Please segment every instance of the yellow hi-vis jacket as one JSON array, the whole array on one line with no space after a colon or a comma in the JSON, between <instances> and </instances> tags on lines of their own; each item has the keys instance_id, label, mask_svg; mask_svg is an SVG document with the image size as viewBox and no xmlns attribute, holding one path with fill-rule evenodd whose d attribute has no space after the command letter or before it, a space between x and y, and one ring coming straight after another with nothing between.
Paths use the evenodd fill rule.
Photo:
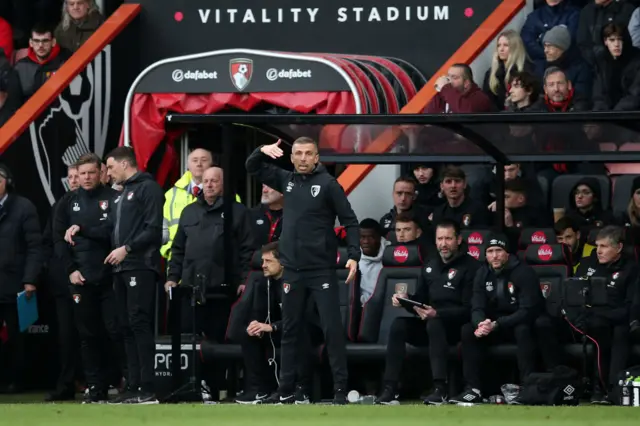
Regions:
<instances>
[{"instance_id":1,"label":"yellow hi-vis jacket","mask_svg":"<svg viewBox=\"0 0 640 426\"><path fill-rule=\"evenodd\" d=\"M165 259L170 259L171 255L171 249L172 243L177 231L180 216L184 208L195 201L197 198L187 191L193 177L188 170L174 185L172 188L165 193L165 200L163 212L163 218L168 227L169 233L169 241L160 248L161 254ZM241 203L241 198L236 193L236 201Z\"/></svg>"}]
</instances>

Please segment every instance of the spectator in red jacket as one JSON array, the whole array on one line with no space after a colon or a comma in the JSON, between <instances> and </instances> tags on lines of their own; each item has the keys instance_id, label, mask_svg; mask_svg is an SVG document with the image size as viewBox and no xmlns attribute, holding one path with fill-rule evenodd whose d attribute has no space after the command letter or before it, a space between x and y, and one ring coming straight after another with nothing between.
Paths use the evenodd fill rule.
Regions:
<instances>
[{"instance_id":1,"label":"spectator in red jacket","mask_svg":"<svg viewBox=\"0 0 640 426\"><path fill-rule=\"evenodd\" d=\"M489 98L476 84L473 80L473 74L471 68L465 64L458 63L451 66L448 71L448 74L437 79L435 88L438 93L426 107L425 112L429 114L450 113L481 113L494 111L495 107Z\"/></svg>"},{"instance_id":2,"label":"spectator in red jacket","mask_svg":"<svg viewBox=\"0 0 640 426\"><path fill-rule=\"evenodd\" d=\"M13 57L13 52L14 48L13 43L13 32L10 24L4 19L0 16L0 49L2 49L7 59L11 62Z\"/></svg>"}]
</instances>

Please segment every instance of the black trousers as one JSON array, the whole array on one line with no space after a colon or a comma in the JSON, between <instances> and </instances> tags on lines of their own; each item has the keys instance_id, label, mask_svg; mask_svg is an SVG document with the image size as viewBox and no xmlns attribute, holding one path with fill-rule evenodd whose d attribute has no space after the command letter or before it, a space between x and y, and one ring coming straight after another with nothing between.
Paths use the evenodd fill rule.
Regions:
<instances>
[{"instance_id":1,"label":"black trousers","mask_svg":"<svg viewBox=\"0 0 640 426\"><path fill-rule=\"evenodd\" d=\"M280 348L281 337L279 332L271 335L265 332L261 338L252 336L245 334L243 338L240 342L243 356L245 377L245 390L270 393L275 387L276 379L279 365L279 361L275 354L276 348ZM299 341L299 352L301 355L296 365L296 376L295 383L308 390L310 383L310 371L309 354L313 340L309 337L313 330L309 329L309 333L303 333L302 337Z\"/></svg>"},{"instance_id":2,"label":"black trousers","mask_svg":"<svg viewBox=\"0 0 640 426\"><path fill-rule=\"evenodd\" d=\"M296 372L296 365L305 354L300 353L300 339L305 338L302 334L307 332L304 321L307 304L307 298L310 294L316 303L325 340L330 364L333 375L334 390L346 389L348 378L346 355L346 339L341 319L339 293L335 270L324 270L297 272L285 268L283 279L282 304L282 325L281 352L280 391L284 393L292 392L295 388Z\"/></svg>"},{"instance_id":3,"label":"black trousers","mask_svg":"<svg viewBox=\"0 0 640 426\"><path fill-rule=\"evenodd\" d=\"M60 295L56 295L55 300L58 331L58 350L60 369L57 381L56 389L60 391L68 390L75 391L75 380L81 367L80 350L80 342L74 319L74 312L73 299L69 293L64 296Z\"/></svg>"},{"instance_id":4,"label":"black trousers","mask_svg":"<svg viewBox=\"0 0 640 426\"><path fill-rule=\"evenodd\" d=\"M115 293L110 278L108 281L99 283L86 283L82 286L73 286L73 293L75 322L81 342L81 351L85 376L88 385L93 386L100 390L107 390L109 384L113 384L115 379L113 369L119 371L125 360L123 348L118 327Z\"/></svg>"},{"instance_id":5,"label":"black trousers","mask_svg":"<svg viewBox=\"0 0 640 426\"><path fill-rule=\"evenodd\" d=\"M21 384L25 367L24 360L24 338L19 328L19 323L16 303L0 303L0 328L5 321L7 327L8 341L2 345L3 352L5 349L10 362L10 368L6 371L0 371L0 374L5 375L8 383Z\"/></svg>"},{"instance_id":6,"label":"black trousers","mask_svg":"<svg viewBox=\"0 0 640 426\"><path fill-rule=\"evenodd\" d=\"M489 346L500 343L515 342L517 346L517 359L521 382L522 380L534 371L535 365L536 350L533 334L533 327L528 324L520 324L511 329L498 328L487 336L479 338L474 335L476 328L473 324L469 323L462 328L461 340L462 342L462 350L463 372L465 381L468 386L475 389L482 390L481 371L489 369L485 359L486 351Z\"/></svg>"},{"instance_id":7,"label":"black trousers","mask_svg":"<svg viewBox=\"0 0 640 426\"><path fill-rule=\"evenodd\" d=\"M114 275L114 286L119 323L121 327L127 359L128 379L129 388L134 390L139 387L145 392L153 393L155 376L154 368L155 346L153 327L157 277L155 272L146 270L138 271L124 271Z\"/></svg>"},{"instance_id":8,"label":"black trousers","mask_svg":"<svg viewBox=\"0 0 640 426\"><path fill-rule=\"evenodd\" d=\"M615 385L615 380L618 374L627 367L627 362L629 354L629 325L625 323L615 324L604 318L592 315L577 327L597 341L600 351L600 370L598 366L597 357L592 366L594 374L598 377L602 374L603 383L610 385ZM536 332L541 353L546 368L550 369L565 362L561 345L573 342L582 342L580 333L573 330L565 320L541 316L536 321Z\"/></svg>"},{"instance_id":9,"label":"black trousers","mask_svg":"<svg viewBox=\"0 0 640 426\"><path fill-rule=\"evenodd\" d=\"M440 385L446 383L448 376L448 356L449 346L458 343L460 339L460 330L462 324L454 322L448 323L439 318L433 318L426 321L416 318L399 317L395 319L391 326L387 346L384 380L385 384L395 388L399 379L406 354L406 343L416 346L424 346L429 345L429 353L432 375L435 384Z\"/></svg>"}]
</instances>

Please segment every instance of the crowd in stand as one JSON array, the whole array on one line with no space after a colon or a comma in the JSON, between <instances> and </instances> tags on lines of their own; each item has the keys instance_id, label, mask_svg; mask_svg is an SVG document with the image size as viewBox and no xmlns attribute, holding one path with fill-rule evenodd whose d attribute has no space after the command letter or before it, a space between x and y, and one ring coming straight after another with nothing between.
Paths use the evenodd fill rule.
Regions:
<instances>
[{"instance_id":1,"label":"crowd in stand","mask_svg":"<svg viewBox=\"0 0 640 426\"><path fill-rule=\"evenodd\" d=\"M7 2L8 10L0 10L0 127L4 124L26 100L34 94L91 35L104 22L104 18L96 5L95 0L83 0L45 1L36 8L27 0L20 0L12 2ZM40 21L32 22L35 15ZM9 24L9 20L14 21L14 25ZM62 13L57 12L62 8Z\"/></svg>"}]
</instances>

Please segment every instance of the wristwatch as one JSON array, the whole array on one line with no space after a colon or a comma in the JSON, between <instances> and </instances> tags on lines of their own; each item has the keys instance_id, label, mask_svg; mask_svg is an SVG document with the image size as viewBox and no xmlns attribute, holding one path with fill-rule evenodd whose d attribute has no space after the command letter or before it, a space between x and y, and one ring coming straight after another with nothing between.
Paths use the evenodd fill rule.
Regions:
<instances>
[{"instance_id":1,"label":"wristwatch","mask_svg":"<svg viewBox=\"0 0 640 426\"><path fill-rule=\"evenodd\" d=\"M128 245L123 246L125 247L125 250L128 255L131 251L131 247Z\"/></svg>"},{"instance_id":2,"label":"wristwatch","mask_svg":"<svg viewBox=\"0 0 640 426\"><path fill-rule=\"evenodd\" d=\"M270 324L272 328L272 332L274 333L278 331L277 325L275 324Z\"/></svg>"}]
</instances>

